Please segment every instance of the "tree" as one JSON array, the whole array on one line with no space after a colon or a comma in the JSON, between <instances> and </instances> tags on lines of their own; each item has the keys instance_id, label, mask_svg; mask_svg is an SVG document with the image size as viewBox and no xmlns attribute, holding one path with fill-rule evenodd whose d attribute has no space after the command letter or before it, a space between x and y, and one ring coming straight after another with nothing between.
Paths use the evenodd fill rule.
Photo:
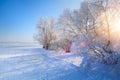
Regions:
<instances>
[{"instance_id":1,"label":"tree","mask_svg":"<svg viewBox=\"0 0 120 80\"><path fill-rule=\"evenodd\" d=\"M43 45L43 48L48 49L50 49L51 43L51 42L55 41L57 37L55 31L55 26L54 19L53 18L49 19L44 19L40 18L40 20L37 26L38 32L37 36L36 34L36 39L39 43Z\"/></svg>"},{"instance_id":2,"label":"tree","mask_svg":"<svg viewBox=\"0 0 120 80\"><path fill-rule=\"evenodd\" d=\"M67 10L64 10L63 14L59 17L58 23L61 30L61 33L65 35L61 35L61 38L63 39L61 39L63 43L65 48L63 48L67 51L65 52L70 52L71 50L71 46L73 41L74 42L76 37L75 37L77 34L75 26L73 20L72 11L69 10L69 9L65 9ZM74 38L73 39L73 37L74 37Z\"/></svg>"},{"instance_id":3,"label":"tree","mask_svg":"<svg viewBox=\"0 0 120 80\"><path fill-rule=\"evenodd\" d=\"M84 7L84 8L88 6L89 6L88 10L86 12L90 13L93 18L90 18L92 17L86 19L85 21L86 21L90 24L92 22L94 22L94 24L90 25L87 30L88 30L89 34L88 37L89 35L88 43L89 41L89 49L93 51L94 55L96 55L98 59L101 59L104 63L109 64L116 64L118 62L118 58L117 57L113 57L118 53L120 52L118 51L117 51L112 47L116 45L115 41L112 39L114 35L112 37L112 31L111 26L114 26L112 25L116 23L113 23L113 19L115 19L115 15L119 14L118 13L116 9L118 9L118 5L114 1L110 0L94 0L92 1L87 1L87 3L88 5ZM82 17L89 15L87 14ZM97 33L97 35L93 35L95 34ZM85 12L86 11L82 12L85 13ZM87 25L86 22L85 24ZM93 27L90 27L91 26Z\"/></svg>"}]
</instances>

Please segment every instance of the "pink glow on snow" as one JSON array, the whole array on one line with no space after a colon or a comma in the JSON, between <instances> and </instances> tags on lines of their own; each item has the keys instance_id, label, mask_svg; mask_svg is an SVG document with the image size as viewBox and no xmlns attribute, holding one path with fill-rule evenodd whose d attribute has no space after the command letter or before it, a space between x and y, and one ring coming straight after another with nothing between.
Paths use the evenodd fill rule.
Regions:
<instances>
[{"instance_id":1,"label":"pink glow on snow","mask_svg":"<svg viewBox=\"0 0 120 80\"><path fill-rule=\"evenodd\" d=\"M61 54L65 54L66 53L65 50L61 50L57 53Z\"/></svg>"},{"instance_id":2,"label":"pink glow on snow","mask_svg":"<svg viewBox=\"0 0 120 80\"><path fill-rule=\"evenodd\" d=\"M85 42L83 41L78 44L78 48L82 48L86 46Z\"/></svg>"},{"instance_id":3,"label":"pink glow on snow","mask_svg":"<svg viewBox=\"0 0 120 80\"><path fill-rule=\"evenodd\" d=\"M83 47L85 47L85 42L83 41L84 42L80 42L80 46Z\"/></svg>"}]
</instances>

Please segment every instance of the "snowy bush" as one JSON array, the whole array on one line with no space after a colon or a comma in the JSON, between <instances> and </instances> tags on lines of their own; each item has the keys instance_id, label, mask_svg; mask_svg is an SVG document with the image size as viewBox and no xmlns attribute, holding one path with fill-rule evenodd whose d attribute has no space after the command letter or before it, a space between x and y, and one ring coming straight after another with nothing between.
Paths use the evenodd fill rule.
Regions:
<instances>
[{"instance_id":1,"label":"snowy bush","mask_svg":"<svg viewBox=\"0 0 120 80\"><path fill-rule=\"evenodd\" d=\"M72 42L66 39L61 39L63 40L56 41L52 43L50 49L61 51L59 50L63 50L67 52L71 52L71 48Z\"/></svg>"}]
</instances>

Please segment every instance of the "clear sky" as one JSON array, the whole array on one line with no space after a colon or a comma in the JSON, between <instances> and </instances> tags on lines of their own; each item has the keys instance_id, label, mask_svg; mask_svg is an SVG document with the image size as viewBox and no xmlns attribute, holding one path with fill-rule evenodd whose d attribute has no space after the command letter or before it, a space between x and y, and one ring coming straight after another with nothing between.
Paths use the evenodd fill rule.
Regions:
<instances>
[{"instance_id":1,"label":"clear sky","mask_svg":"<svg viewBox=\"0 0 120 80\"><path fill-rule=\"evenodd\" d=\"M35 27L38 22L40 17L46 18L55 17L53 18L58 18L61 13L62 13L64 9L68 8L72 9L76 9L80 7L80 4L81 0L0 0L0 42L7 42L11 41L13 42L17 41L22 42L30 42L34 40L33 37L37 32L36 28Z\"/></svg>"}]
</instances>

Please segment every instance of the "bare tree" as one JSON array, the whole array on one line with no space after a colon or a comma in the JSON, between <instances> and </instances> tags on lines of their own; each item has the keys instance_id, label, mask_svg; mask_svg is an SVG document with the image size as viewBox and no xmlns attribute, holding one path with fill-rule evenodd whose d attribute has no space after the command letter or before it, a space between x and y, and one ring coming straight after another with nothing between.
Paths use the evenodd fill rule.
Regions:
<instances>
[{"instance_id":1,"label":"bare tree","mask_svg":"<svg viewBox=\"0 0 120 80\"><path fill-rule=\"evenodd\" d=\"M54 19L53 18L49 19L43 19L41 18L37 26L38 32L37 36L36 34L36 39L39 43L43 45L43 48L48 49L49 49L51 45L51 41L52 43L55 39L56 41L57 36L56 38L55 27Z\"/></svg>"}]
</instances>

